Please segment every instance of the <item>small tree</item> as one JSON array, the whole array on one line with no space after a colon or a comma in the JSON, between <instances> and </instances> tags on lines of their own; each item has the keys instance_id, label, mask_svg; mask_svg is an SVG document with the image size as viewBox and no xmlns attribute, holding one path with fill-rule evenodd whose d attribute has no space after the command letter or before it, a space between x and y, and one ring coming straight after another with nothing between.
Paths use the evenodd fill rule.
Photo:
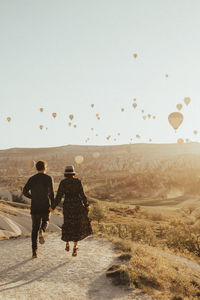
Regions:
<instances>
[{"instance_id":1,"label":"small tree","mask_svg":"<svg viewBox=\"0 0 200 300\"><path fill-rule=\"evenodd\" d=\"M106 218L106 215L104 210L102 206L103 205L97 204L99 203L94 203L92 206L92 208L90 212L90 216L92 220L98 221L99 224L100 222L101 221Z\"/></svg>"},{"instance_id":2,"label":"small tree","mask_svg":"<svg viewBox=\"0 0 200 300\"><path fill-rule=\"evenodd\" d=\"M187 207L189 215L190 214L192 214L192 212L197 208L195 206L191 205Z\"/></svg>"},{"instance_id":3,"label":"small tree","mask_svg":"<svg viewBox=\"0 0 200 300\"><path fill-rule=\"evenodd\" d=\"M140 211L141 209L142 208L138 205L135 206L135 211L136 213Z\"/></svg>"}]
</instances>

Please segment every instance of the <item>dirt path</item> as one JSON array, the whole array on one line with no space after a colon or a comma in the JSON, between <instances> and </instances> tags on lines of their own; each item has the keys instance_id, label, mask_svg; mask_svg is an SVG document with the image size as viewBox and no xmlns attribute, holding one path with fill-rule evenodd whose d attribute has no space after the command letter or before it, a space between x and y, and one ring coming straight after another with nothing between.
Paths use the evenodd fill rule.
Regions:
<instances>
[{"instance_id":1,"label":"dirt path","mask_svg":"<svg viewBox=\"0 0 200 300\"><path fill-rule=\"evenodd\" d=\"M152 299L148 296L139 290L132 291L119 287L113 286L109 278L106 277L105 272L113 263L116 263L116 258L117 254L114 252L112 243L105 241L99 240L93 237L89 237L79 243L79 252L77 257L72 257L71 252L64 251L64 243L60 238L60 234L54 233L47 235L45 245L39 245L39 257L36 259L31 259L31 251L30 238L20 238L0 241L0 255L1 259L0 270L0 299L7 300L7 299L20 300L30 299L45 300L53 299L80 300L99 299L97 300L122 299L126 300L141 299Z\"/></svg>"}]
</instances>

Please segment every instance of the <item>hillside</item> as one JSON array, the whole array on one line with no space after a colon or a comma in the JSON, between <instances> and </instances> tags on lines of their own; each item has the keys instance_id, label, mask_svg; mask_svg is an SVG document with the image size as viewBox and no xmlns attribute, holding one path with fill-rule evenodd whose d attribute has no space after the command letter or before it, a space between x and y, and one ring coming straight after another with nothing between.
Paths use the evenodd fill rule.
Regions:
<instances>
[{"instance_id":1,"label":"hillside","mask_svg":"<svg viewBox=\"0 0 200 300\"><path fill-rule=\"evenodd\" d=\"M183 145L173 144L134 144L115 146L79 146L73 145L51 148L16 148L0 151L0 188L8 190L20 190L24 185L28 177L34 174L35 170L32 167L32 160L36 161L40 159L46 160L48 164L48 173L54 177L55 185L56 189L59 182L63 177L64 168L67 165L73 164L89 195L98 199L114 201L129 201L146 198L160 199L171 198L184 195L188 193L196 195L200 192L199 187L200 161L200 143L188 143ZM75 160L77 156L81 156L83 162L79 165Z\"/></svg>"}]
</instances>

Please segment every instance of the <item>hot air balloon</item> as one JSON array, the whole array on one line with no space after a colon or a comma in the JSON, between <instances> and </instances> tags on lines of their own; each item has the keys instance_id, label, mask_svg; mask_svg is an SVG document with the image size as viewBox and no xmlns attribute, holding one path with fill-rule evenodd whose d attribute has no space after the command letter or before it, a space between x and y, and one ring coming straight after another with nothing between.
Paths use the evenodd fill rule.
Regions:
<instances>
[{"instance_id":1,"label":"hot air balloon","mask_svg":"<svg viewBox=\"0 0 200 300\"><path fill-rule=\"evenodd\" d=\"M133 101L136 102L136 98L133 98Z\"/></svg>"},{"instance_id":2,"label":"hot air balloon","mask_svg":"<svg viewBox=\"0 0 200 300\"><path fill-rule=\"evenodd\" d=\"M95 128L91 128L91 131L95 130L93 129Z\"/></svg>"},{"instance_id":3,"label":"hot air balloon","mask_svg":"<svg viewBox=\"0 0 200 300\"><path fill-rule=\"evenodd\" d=\"M151 117L154 119L156 119L156 116Z\"/></svg>"},{"instance_id":4,"label":"hot air balloon","mask_svg":"<svg viewBox=\"0 0 200 300\"><path fill-rule=\"evenodd\" d=\"M83 156L79 155L75 157L75 161L77 164L81 164L84 160Z\"/></svg>"},{"instance_id":5,"label":"hot air balloon","mask_svg":"<svg viewBox=\"0 0 200 300\"><path fill-rule=\"evenodd\" d=\"M75 128L78 126L75 124L72 126Z\"/></svg>"},{"instance_id":6,"label":"hot air balloon","mask_svg":"<svg viewBox=\"0 0 200 300\"><path fill-rule=\"evenodd\" d=\"M143 119L146 120L146 116L143 116Z\"/></svg>"},{"instance_id":7,"label":"hot air balloon","mask_svg":"<svg viewBox=\"0 0 200 300\"><path fill-rule=\"evenodd\" d=\"M100 155L100 153L99 152L95 152L92 154L94 158L98 158Z\"/></svg>"},{"instance_id":8,"label":"hot air balloon","mask_svg":"<svg viewBox=\"0 0 200 300\"><path fill-rule=\"evenodd\" d=\"M191 99L189 97L185 97L184 99L184 103L188 106L191 101Z\"/></svg>"},{"instance_id":9,"label":"hot air balloon","mask_svg":"<svg viewBox=\"0 0 200 300\"><path fill-rule=\"evenodd\" d=\"M186 143L189 143L190 141L187 137L186 139Z\"/></svg>"},{"instance_id":10,"label":"hot air balloon","mask_svg":"<svg viewBox=\"0 0 200 300\"><path fill-rule=\"evenodd\" d=\"M149 142L152 142L152 139L150 137Z\"/></svg>"},{"instance_id":11,"label":"hot air balloon","mask_svg":"<svg viewBox=\"0 0 200 300\"><path fill-rule=\"evenodd\" d=\"M133 56L135 58L137 58L138 54L136 53L134 53Z\"/></svg>"},{"instance_id":12,"label":"hot air balloon","mask_svg":"<svg viewBox=\"0 0 200 300\"><path fill-rule=\"evenodd\" d=\"M124 112L124 108L121 108L121 111Z\"/></svg>"},{"instance_id":13,"label":"hot air balloon","mask_svg":"<svg viewBox=\"0 0 200 300\"><path fill-rule=\"evenodd\" d=\"M58 113L53 112L55 113L52 113L53 118L56 118L57 114Z\"/></svg>"},{"instance_id":14,"label":"hot air balloon","mask_svg":"<svg viewBox=\"0 0 200 300\"><path fill-rule=\"evenodd\" d=\"M99 117L99 114L97 112L96 117Z\"/></svg>"},{"instance_id":15,"label":"hot air balloon","mask_svg":"<svg viewBox=\"0 0 200 300\"><path fill-rule=\"evenodd\" d=\"M151 114L148 114L148 118L151 118Z\"/></svg>"},{"instance_id":16,"label":"hot air balloon","mask_svg":"<svg viewBox=\"0 0 200 300\"><path fill-rule=\"evenodd\" d=\"M180 111L182 109L183 105L181 104L177 104L176 108Z\"/></svg>"},{"instance_id":17,"label":"hot air balloon","mask_svg":"<svg viewBox=\"0 0 200 300\"><path fill-rule=\"evenodd\" d=\"M192 132L196 135L198 132L199 131L195 130Z\"/></svg>"},{"instance_id":18,"label":"hot air balloon","mask_svg":"<svg viewBox=\"0 0 200 300\"><path fill-rule=\"evenodd\" d=\"M169 113L168 120L170 124L174 129L176 131L182 123L184 118L183 115L179 112L174 112L170 114Z\"/></svg>"},{"instance_id":19,"label":"hot air balloon","mask_svg":"<svg viewBox=\"0 0 200 300\"><path fill-rule=\"evenodd\" d=\"M41 131L43 129L43 125L41 125L39 127Z\"/></svg>"},{"instance_id":20,"label":"hot air balloon","mask_svg":"<svg viewBox=\"0 0 200 300\"><path fill-rule=\"evenodd\" d=\"M120 133L116 134L119 136L120 136Z\"/></svg>"},{"instance_id":21,"label":"hot air balloon","mask_svg":"<svg viewBox=\"0 0 200 300\"><path fill-rule=\"evenodd\" d=\"M134 110L137 106L137 103L133 103L132 105L134 108Z\"/></svg>"},{"instance_id":22,"label":"hot air balloon","mask_svg":"<svg viewBox=\"0 0 200 300\"><path fill-rule=\"evenodd\" d=\"M73 120L74 116L73 114L70 114L69 117L70 120Z\"/></svg>"},{"instance_id":23,"label":"hot air balloon","mask_svg":"<svg viewBox=\"0 0 200 300\"><path fill-rule=\"evenodd\" d=\"M73 124L70 122L67 124L70 126Z\"/></svg>"},{"instance_id":24,"label":"hot air balloon","mask_svg":"<svg viewBox=\"0 0 200 300\"><path fill-rule=\"evenodd\" d=\"M7 121L10 122L11 122L11 117L7 117Z\"/></svg>"},{"instance_id":25,"label":"hot air balloon","mask_svg":"<svg viewBox=\"0 0 200 300\"><path fill-rule=\"evenodd\" d=\"M95 135L98 136L98 134Z\"/></svg>"},{"instance_id":26,"label":"hot air balloon","mask_svg":"<svg viewBox=\"0 0 200 300\"><path fill-rule=\"evenodd\" d=\"M136 134L136 138L140 138L140 135L138 134Z\"/></svg>"},{"instance_id":27,"label":"hot air balloon","mask_svg":"<svg viewBox=\"0 0 200 300\"><path fill-rule=\"evenodd\" d=\"M142 113L144 113L144 110L141 110Z\"/></svg>"},{"instance_id":28,"label":"hot air balloon","mask_svg":"<svg viewBox=\"0 0 200 300\"><path fill-rule=\"evenodd\" d=\"M40 108L40 112L43 112L44 109L42 108Z\"/></svg>"},{"instance_id":29,"label":"hot air balloon","mask_svg":"<svg viewBox=\"0 0 200 300\"><path fill-rule=\"evenodd\" d=\"M168 74L165 74L165 77L168 78Z\"/></svg>"},{"instance_id":30,"label":"hot air balloon","mask_svg":"<svg viewBox=\"0 0 200 300\"><path fill-rule=\"evenodd\" d=\"M27 165L29 169L33 169L35 166L35 161L33 160L29 160L28 162L27 160Z\"/></svg>"},{"instance_id":31,"label":"hot air balloon","mask_svg":"<svg viewBox=\"0 0 200 300\"><path fill-rule=\"evenodd\" d=\"M96 118L99 120L100 120L100 117Z\"/></svg>"},{"instance_id":32,"label":"hot air balloon","mask_svg":"<svg viewBox=\"0 0 200 300\"><path fill-rule=\"evenodd\" d=\"M181 145L185 142L184 141L182 138L179 138L177 141L178 144Z\"/></svg>"},{"instance_id":33,"label":"hot air balloon","mask_svg":"<svg viewBox=\"0 0 200 300\"><path fill-rule=\"evenodd\" d=\"M46 130L48 130L48 127L46 127Z\"/></svg>"},{"instance_id":34,"label":"hot air balloon","mask_svg":"<svg viewBox=\"0 0 200 300\"><path fill-rule=\"evenodd\" d=\"M94 104L91 104L92 109L94 106Z\"/></svg>"}]
</instances>

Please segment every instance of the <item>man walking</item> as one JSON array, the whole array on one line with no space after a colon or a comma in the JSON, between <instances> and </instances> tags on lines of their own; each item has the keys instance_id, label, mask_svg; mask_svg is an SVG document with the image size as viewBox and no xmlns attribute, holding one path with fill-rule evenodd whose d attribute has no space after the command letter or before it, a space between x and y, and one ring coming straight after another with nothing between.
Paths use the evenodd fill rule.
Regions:
<instances>
[{"instance_id":1,"label":"man walking","mask_svg":"<svg viewBox=\"0 0 200 300\"><path fill-rule=\"evenodd\" d=\"M23 195L31 199L31 205L32 227L32 249L33 253L32 257L37 259L38 249L37 245L38 231L39 233L39 241L42 245L45 242L44 237L44 233L48 226L49 221L50 207L52 206L54 199L54 195L52 178L46 174L46 170L47 164L43 161L37 161L36 166L37 174L29 178L29 179L23 189Z\"/></svg>"}]
</instances>

